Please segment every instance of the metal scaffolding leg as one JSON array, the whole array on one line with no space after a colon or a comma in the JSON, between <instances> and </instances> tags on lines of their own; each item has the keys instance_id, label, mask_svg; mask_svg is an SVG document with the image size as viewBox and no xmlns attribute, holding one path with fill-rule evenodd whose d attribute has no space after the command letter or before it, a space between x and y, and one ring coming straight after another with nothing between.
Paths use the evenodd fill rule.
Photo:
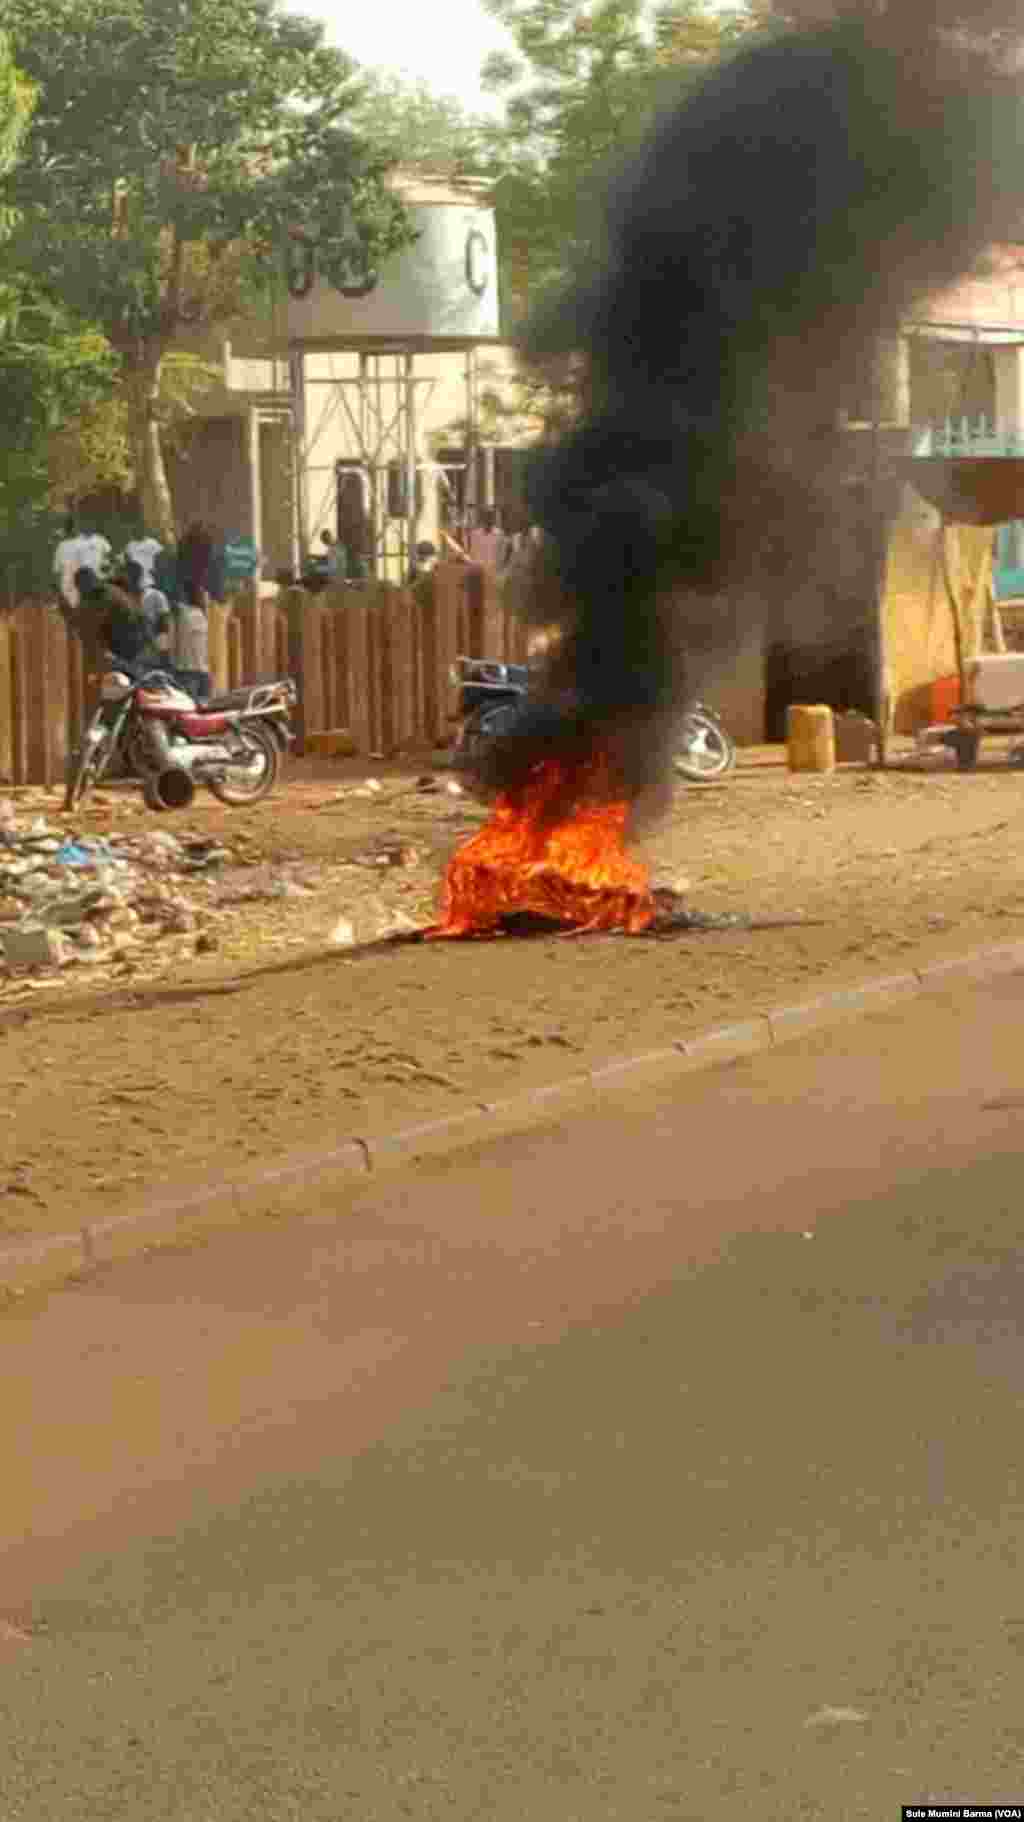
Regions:
<instances>
[{"instance_id":1,"label":"metal scaffolding leg","mask_svg":"<svg viewBox=\"0 0 1024 1822\"><path fill-rule=\"evenodd\" d=\"M307 464L308 456L306 422L306 374L304 354L300 350L291 352L289 359L291 398L292 523L292 569L295 576L300 573L305 563L308 550Z\"/></svg>"}]
</instances>

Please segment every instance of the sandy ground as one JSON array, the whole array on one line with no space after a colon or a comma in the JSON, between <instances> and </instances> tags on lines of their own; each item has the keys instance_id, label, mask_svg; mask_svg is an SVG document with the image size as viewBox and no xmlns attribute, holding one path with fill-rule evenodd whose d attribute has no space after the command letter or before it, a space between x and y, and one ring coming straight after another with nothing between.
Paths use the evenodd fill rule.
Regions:
<instances>
[{"instance_id":1,"label":"sandy ground","mask_svg":"<svg viewBox=\"0 0 1024 1822\"><path fill-rule=\"evenodd\" d=\"M194 938L169 940L161 963L127 961L104 991L87 993L84 975L52 987L12 981L0 990L6 1089L0 1111L0 1239L65 1227L246 1161L388 1128L568 1073L574 1065L641 1051L738 1016L808 996L823 985L894 971L914 960L1024 936L1024 779L993 746L989 763L972 776L844 769L827 779L788 775L779 750L752 750L724 786L679 790L671 817L642 844L658 882L681 884L697 909L800 914L820 922L803 928L648 938L518 939L435 945L366 956L324 947L340 917L371 937L400 915L412 923L430 920L446 855L477 824L466 801L416 789L417 768L372 767L384 788L370 799L351 795L370 766L295 767L286 790L263 807L239 814L206 801L183 822L152 818L116 793L75 826L84 831L152 826L225 838L248 865L270 865L304 882L309 895L218 910L214 953L196 955ZM379 869L362 864L368 849L388 839L415 851L409 864ZM144 978L155 970L183 993L154 1001Z\"/></svg>"},{"instance_id":2,"label":"sandy ground","mask_svg":"<svg viewBox=\"0 0 1024 1822\"><path fill-rule=\"evenodd\" d=\"M194 1251L115 1264L3 1324L6 1397L0 1404L0 1814L5 1822L465 1822L882 1822L913 1802L1019 1803L1021 1788L1020 1418L1022 973L984 988L934 994L728 1068L641 1090L630 1105L502 1140L311 1206L309 1220L211 1239Z\"/></svg>"}]
</instances>

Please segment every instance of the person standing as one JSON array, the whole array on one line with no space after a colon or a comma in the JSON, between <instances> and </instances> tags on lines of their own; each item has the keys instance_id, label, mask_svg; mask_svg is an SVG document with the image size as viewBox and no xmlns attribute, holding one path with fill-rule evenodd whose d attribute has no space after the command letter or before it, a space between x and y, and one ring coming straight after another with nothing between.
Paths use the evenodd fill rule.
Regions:
<instances>
[{"instance_id":1,"label":"person standing","mask_svg":"<svg viewBox=\"0 0 1024 1822\"><path fill-rule=\"evenodd\" d=\"M147 651L154 655L168 651L171 641L171 617L169 603L163 592L147 584L142 564L134 559L129 559L124 566L123 576L116 579L119 587L127 593L141 618L147 637Z\"/></svg>"},{"instance_id":2,"label":"person standing","mask_svg":"<svg viewBox=\"0 0 1024 1822\"><path fill-rule=\"evenodd\" d=\"M407 585L412 586L420 579L432 573L437 563L438 554L435 545L429 541L420 541L415 545L412 562L408 571Z\"/></svg>"},{"instance_id":3,"label":"person standing","mask_svg":"<svg viewBox=\"0 0 1024 1822\"><path fill-rule=\"evenodd\" d=\"M159 667L162 656L158 642L161 626L145 612L142 605L141 590L133 590L127 577L105 583L90 566L82 565L76 572L74 580L79 602L76 618L80 637L100 640L118 666L134 676Z\"/></svg>"},{"instance_id":4,"label":"person standing","mask_svg":"<svg viewBox=\"0 0 1024 1822\"><path fill-rule=\"evenodd\" d=\"M321 535L321 541L325 549L326 576L330 582L344 581L348 574L348 560L346 548L339 539L334 538L328 530L324 530Z\"/></svg>"},{"instance_id":5,"label":"person standing","mask_svg":"<svg viewBox=\"0 0 1024 1822\"><path fill-rule=\"evenodd\" d=\"M178 545L178 581L182 601L191 606L204 607L209 597L214 554L214 542L208 527L198 519L188 526Z\"/></svg>"},{"instance_id":6,"label":"person standing","mask_svg":"<svg viewBox=\"0 0 1024 1822\"><path fill-rule=\"evenodd\" d=\"M483 511L480 524L471 531L468 544L469 558L472 563L496 575L503 566L505 553L506 540L497 525L496 514L494 509L488 508Z\"/></svg>"},{"instance_id":7,"label":"person standing","mask_svg":"<svg viewBox=\"0 0 1024 1822\"><path fill-rule=\"evenodd\" d=\"M64 527L64 534L55 551L53 568L58 593L73 611L80 606L80 596L76 581L78 569L87 569L99 577L109 563L111 552L110 542L100 534L83 534L78 529L74 515L68 515Z\"/></svg>"},{"instance_id":8,"label":"person standing","mask_svg":"<svg viewBox=\"0 0 1024 1822\"><path fill-rule=\"evenodd\" d=\"M209 663L209 627L207 606L195 603L179 602L175 611L172 653L176 671L185 688L193 695L198 703L210 697L212 685Z\"/></svg>"},{"instance_id":9,"label":"person standing","mask_svg":"<svg viewBox=\"0 0 1024 1822\"><path fill-rule=\"evenodd\" d=\"M137 563L142 571L143 588L155 587L155 564L163 550L163 545L158 539L144 535L129 542L125 547L124 554L126 560Z\"/></svg>"}]
</instances>

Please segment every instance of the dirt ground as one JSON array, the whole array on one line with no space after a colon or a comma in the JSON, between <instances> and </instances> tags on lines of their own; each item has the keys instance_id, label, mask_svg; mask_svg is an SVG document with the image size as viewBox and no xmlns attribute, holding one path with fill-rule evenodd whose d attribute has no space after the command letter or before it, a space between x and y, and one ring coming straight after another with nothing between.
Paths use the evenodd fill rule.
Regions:
<instances>
[{"instance_id":1,"label":"dirt ground","mask_svg":"<svg viewBox=\"0 0 1024 1822\"><path fill-rule=\"evenodd\" d=\"M0 984L6 1091L0 1111L0 1240L65 1227L258 1159L387 1129L649 1047L846 982L1024 934L1024 780L993 743L977 774L844 768L828 779L789 775L781 749L751 749L723 786L679 788L671 816L641 845L658 883L675 885L698 910L806 917L805 927L649 937L536 938L437 944L366 955L328 945L341 919L363 940L395 925L430 922L446 856L479 823L480 811L444 788L417 789L418 768L351 762L293 767L287 787L264 807L232 813L206 799L183 820L149 816L133 794L115 790L73 825L76 833L137 833L148 826L225 842L232 851L231 876L289 878L298 895L227 904L214 881L186 883L205 929L125 952L99 991L82 970ZM16 805L62 826L58 799L13 793ZM380 844L404 854L399 865L366 864ZM352 795L367 775L379 779L379 792Z\"/></svg>"}]
</instances>

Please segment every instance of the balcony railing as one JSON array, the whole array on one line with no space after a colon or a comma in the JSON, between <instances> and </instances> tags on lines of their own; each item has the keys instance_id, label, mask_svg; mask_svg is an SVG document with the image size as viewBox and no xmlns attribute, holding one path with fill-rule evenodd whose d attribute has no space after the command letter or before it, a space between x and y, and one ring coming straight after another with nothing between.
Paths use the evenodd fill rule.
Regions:
<instances>
[{"instance_id":1,"label":"balcony railing","mask_svg":"<svg viewBox=\"0 0 1024 1822\"><path fill-rule=\"evenodd\" d=\"M1024 455L1024 429L999 429L987 416L982 415L973 421L965 417L956 418L948 417L942 423L916 428L913 434L913 456L926 459L979 459L990 458L1021 459Z\"/></svg>"}]
</instances>

